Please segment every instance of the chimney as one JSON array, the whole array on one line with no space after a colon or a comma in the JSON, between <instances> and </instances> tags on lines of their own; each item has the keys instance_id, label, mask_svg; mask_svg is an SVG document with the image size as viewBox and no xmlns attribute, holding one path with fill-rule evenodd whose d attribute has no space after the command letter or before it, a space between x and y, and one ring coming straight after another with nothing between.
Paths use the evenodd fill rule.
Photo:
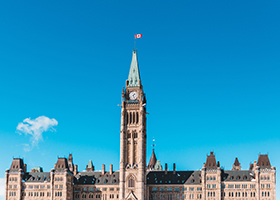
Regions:
<instances>
[{"instance_id":1,"label":"chimney","mask_svg":"<svg viewBox=\"0 0 280 200\"><path fill-rule=\"evenodd\" d=\"M173 163L173 174L176 174L176 165L177 164Z\"/></svg>"},{"instance_id":2,"label":"chimney","mask_svg":"<svg viewBox=\"0 0 280 200\"><path fill-rule=\"evenodd\" d=\"M257 162L255 160L253 165L255 169L257 166Z\"/></svg>"},{"instance_id":3,"label":"chimney","mask_svg":"<svg viewBox=\"0 0 280 200\"><path fill-rule=\"evenodd\" d=\"M24 164L24 173L28 172L27 171L27 164Z\"/></svg>"},{"instance_id":4,"label":"chimney","mask_svg":"<svg viewBox=\"0 0 280 200\"><path fill-rule=\"evenodd\" d=\"M165 163L165 174L167 174L167 163Z\"/></svg>"},{"instance_id":5,"label":"chimney","mask_svg":"<svg viewBox=\"0 0 280 200\"><path fill-rule=\"evenodd\" d=\"M74 169L74 176L77 175L78 171L78 167L77 164L75 164Z\"/></svg>"},{"instance_id":6,"label":"chimney","mask_svg":"<svg viewBox=\"0 0 280 200\"><path fill-rule=\"evenodd\" d=\"M110 164L110 175L114 174L113 173L113 166L114 165Z\"/></svg>"},{"instance_id":7,"label":"chimney","mask_svg":"<svg viewBox=\"0 0 280 200\"><path fill-rule=\"evenodd\" d=\"M105 173L105 164L102 164L102 175L106 174Z\"/></svg>"}]
</instances>

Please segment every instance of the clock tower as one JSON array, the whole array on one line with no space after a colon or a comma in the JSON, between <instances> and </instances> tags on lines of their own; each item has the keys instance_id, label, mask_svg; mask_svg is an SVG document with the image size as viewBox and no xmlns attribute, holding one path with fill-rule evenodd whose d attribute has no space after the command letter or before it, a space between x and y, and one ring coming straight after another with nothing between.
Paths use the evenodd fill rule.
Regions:
<instances>
[{"instance_id":1,"label":"clock tower","mask_svg":"<svg viewBox=\"0 0 280 200\"><path fill-rule=\"evenodd\" d=\"M137 56L137 51L133 50L132 60L129 73L128 80L126 80L126 87L123 89L122 96L121 125L120 138L120 200L132 200L136 199L139 200L143 200L147 198L145 197L146 191L146 106L146 100L145 96L141 82L138 63Z\"/></svg>"}]
</instances>

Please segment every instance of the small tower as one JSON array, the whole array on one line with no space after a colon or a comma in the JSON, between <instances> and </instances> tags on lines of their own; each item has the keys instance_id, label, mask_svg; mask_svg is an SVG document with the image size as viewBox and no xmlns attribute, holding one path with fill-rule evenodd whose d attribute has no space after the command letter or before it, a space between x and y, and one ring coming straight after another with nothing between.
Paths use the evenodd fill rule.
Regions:
<instances>
[{"instance_id":1,"label":"small tower","mask_svg":"<svg viewBox=\"0 0 280 200\"><path fill-rule=\"evenodd\" d=\"M147 170L154 170L155 168L156 163L157 161L154 149L153 150L152 155L149 162L148 167L147 165Z\"/></svg>"},{"instance_id":2,"label":"small tower","mask_svg":"<svg viewBox=\"0 0 280 200\"><path fill-rule=\"evenodd\" d=\"M6 186L5 187L5 199L7 200L11 198L7 195L11 192L13 192L14 196L14 200L19 200L21 199L22 183L22 179L24 175L26 170L26 166L21 158L14 158L12 162L11 166L9 170L6 170L5 177L6 178L5 182ZM11 188L8 186L12 183L13 185L17 185L16 188ZM11 183L9 182L12 181Z\"/></svg>"},{"instance_id":3,"label":"small tower","mask_svg":"<svg viewBox=\"0 0 280 200\"><path fill-rule=\"evenodd\" d=\"M94 167L92 162L90 159L89 162L87 166L86 165L86 170L87 172L92 171L94 171Z\"/></svg>"},{"instance_id":4,"label":"small tower","mask_svg":"<svg viewBox=\"0 0 280 200\"><path fill-rule=\"evenodd\" d=\"M210 152L210 155L207 155L207 158L205 167L208 168L217 168L218 166L217 165L215 156L213 152Z\"/></svg>"},{"instance_id":5,"label":"small tower","mask_svg":"<svg viewBox=\"0 0 280 200\"><path fill-rule=\"evenodd\" d=\"M241 165L237 157L236 156L235 161L233 164L232 170L241 170Z\"/></svg>"},{"instance_id":6,"label":"small tower","mask_svg":"<svg viewBox=\"0 0 280 200\"><path fill-rule=\"evenodd\" d=\"M258 166L262 169L268 168L269 170L271 167L270 161L267 154L261 155L261 153L258 157L258 159L257 166Z\"/></svg>"},{"instance_id":7,"label":"small tower","mask_svg":"<svg viewBox=\"0 0 280 200\"><path fill-rule=\"evenodd\" d=\"M69 154L68 161L68 166L70 171L73 172L74 171L74 167L72 154Z\"/></svg>"},{"instance_id":8,"label":"small tower","mask_svg":"<svg viewBox=\"0 0 280 200\"><path fill-rule=\"evenodd\" d=\"M160 160L157 160L154 168L156 171L162 171L162 166Z\"/></svg>"},{"instance_id":9,"label":"small tower","mask_svg":"<svg viewBox=\"0 0 280 200\"><path fill-rule=\"evenodd\" d=\"M208 185L209 187L209 184L221 185L221 170L219 160L217 163L215 156L213 152L211 150L210 155L207 155L207 159L205 164L203 166L201 174L201 181L203 193L202 194L202 199L208 199L207 197L208 192L213 192L218 196L216 197L221 197L221 191L218 187L214 188L210 188L206 187Z\"/></svg>"}]
</instances>

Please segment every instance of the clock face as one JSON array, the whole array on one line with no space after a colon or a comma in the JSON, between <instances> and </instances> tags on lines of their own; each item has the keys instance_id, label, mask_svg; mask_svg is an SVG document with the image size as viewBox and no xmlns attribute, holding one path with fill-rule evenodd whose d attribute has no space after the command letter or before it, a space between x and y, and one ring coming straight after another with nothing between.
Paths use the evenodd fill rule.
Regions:
<instances>
[{"instance_id":1,"label":"clock face","mask_svg":"<svg viewBox=\"0 0 280 200\"><path fill-rule=\"evenodd\" d=\"M134 91L133 91L129 94L129 98L132 100L135 100L137 97L138 96L136 92Z\"/></svg>"}]
</instances>

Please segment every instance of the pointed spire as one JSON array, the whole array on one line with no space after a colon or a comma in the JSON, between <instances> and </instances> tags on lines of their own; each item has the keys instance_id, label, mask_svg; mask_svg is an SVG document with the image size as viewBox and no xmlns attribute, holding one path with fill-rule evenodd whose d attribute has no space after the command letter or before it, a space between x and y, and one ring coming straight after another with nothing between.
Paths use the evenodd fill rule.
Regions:
<instances>
[{"instance_id":1,"label":"pointed spire","mask_svg":"<svg viewBox=\"0 0 280 200\"><path fill-rule=\"evenodd\" d=\"M154 149L153 148L153 152L148 165L147 169L152 170L156 169L155 168L156 163L157 161Z\"/></svg>"},{"instance_id":2,"label":"pointed spire","mask_svg":"<svg viewBox=\"0 0 280 200\"><path fill-rule=\"evenodd\" d=\"M94 171L94 167L92 162L90 159L89 162L87 166L86 167L86 171Z\"/></svg>"},{"instance_id":3,"label":"pointed spire","mask_svg":"<svg viewBox=\"0 0 280 200\"><path fill-rule=\"evenodd\" d=\"M140 80L140 76L138 64L137 55L137 51L135 50L133 50L133 54L130 68L127 84L127 87L138 87L140 86L139 82Z\"/></svg>"},{"instance_id":4,"label":"pointed spire","mask_svg":"<svg viewBox=\"0 0 280 200\"><path fill-rule=\"evenodd\" d=\"M235 166L239 166L240 164L240 163L237 157L236 156L234 164Z\"/></svg>"},{"instance_id":5,"label":"pointed spire","mask_svg":"<svg viewBox=\"0 0 280 200\"><path fill-rule=\"evenodd\" d=\"M88 167L88 168L92 168L93 166L93 164L91 160L89 160Z\"/></svg>"},{"instance_id":6,"label":"pointed spire","mask_svg":"<svg viewBox=\"0 0 280 200\"><path fill-rule=\"evenodd\" d=\"M241 165L237 157L236 157L234 162L232 170L241 170Z\"/></svg>"}]
</instances>

